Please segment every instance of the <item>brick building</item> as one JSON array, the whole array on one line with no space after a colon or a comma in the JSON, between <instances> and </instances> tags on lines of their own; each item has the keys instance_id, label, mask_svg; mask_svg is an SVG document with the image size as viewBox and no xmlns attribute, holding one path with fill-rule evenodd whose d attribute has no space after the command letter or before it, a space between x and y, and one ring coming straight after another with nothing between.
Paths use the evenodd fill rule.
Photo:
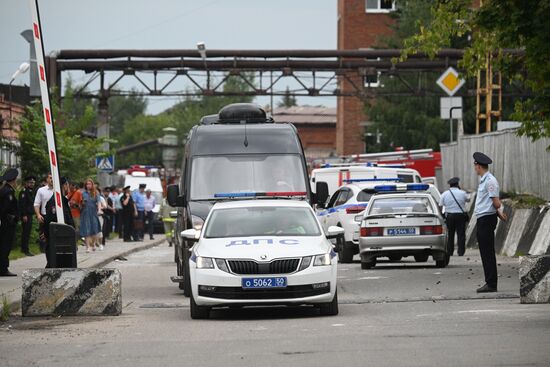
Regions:
<instances>
[{"instance_id":1,"label":"brick building","mask_svg":"<svg viewBox=\"0 0 550 367\"><path fill-rule=\"evenodd\" d=\"M19 145L18 136L20 129L19 119L25 113L25 107L30 101L28 86L11 86L12 101L8 100L9 92L9 85L4 84L0 84L0 173L7 167L13 167L17 165L17 158L14 152L6 148L5 143Z\"/></svg>"},{"instance_id":2,"label":"brick building","mask_svg":"<svg viewBox=\"0 0 550 367\"><path fill-rule=\"evenodd\" d=\"M296 127L304 149L307 158L324 158L336 155L336 108L332 108L317 106L294 106L292 107L283 107L275 108L272 115L276 122L293 123Z\"/></svg>"},{"instance_id":3,"label":"brick building","mask_svg":"<svg viewBox=\"0 0 550 367\"><path fill-rule=\"evenodd\" d=\"M390 26L393 20L387 15L395 9L395 1L387 0L338 0L338 50L355 49L369 49L376 45L377 40L380 35L386 35L391 33ZM363 133L364 127L367 122L367 118L363 112L363 101L353 97L338 97L337 104L336 145L338 155L345 155L365 152ZM372 81L372 76L367 79L350 73L350 77L356 85L364 85L368 83L371 87L377 87L376 76ZM343 91L351 91L352 87L350 83L341 79L338 87Z\"/></svg>"}]
</instances>

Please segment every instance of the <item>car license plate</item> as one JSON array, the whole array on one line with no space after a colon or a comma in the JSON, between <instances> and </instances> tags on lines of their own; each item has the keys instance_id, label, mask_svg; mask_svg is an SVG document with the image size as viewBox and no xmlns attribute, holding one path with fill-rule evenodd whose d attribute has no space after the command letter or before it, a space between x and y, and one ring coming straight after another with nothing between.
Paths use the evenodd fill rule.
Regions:
<instances>
[{"instance_id":1,"label":"car license plate","mask_svg":"<svg viewBox=\"0 0 550 367\"><path fill-rule=\"evenodd\" d=\"M283 288L287 286L287 277L274 277L270 278L242 278L242 289L255 289L276 288Z\"/></svg>"},{"instance_id":2,"label":"car license plate","mask_svg":"<svg viewBox=\"0 0 550 367\"><path fill-rule=\"evenodd\" d=\"M389 228L387 231L387 235L392 236L410 235L414 235L416 232L415 228Z\"/></svg>"}]
</instances>

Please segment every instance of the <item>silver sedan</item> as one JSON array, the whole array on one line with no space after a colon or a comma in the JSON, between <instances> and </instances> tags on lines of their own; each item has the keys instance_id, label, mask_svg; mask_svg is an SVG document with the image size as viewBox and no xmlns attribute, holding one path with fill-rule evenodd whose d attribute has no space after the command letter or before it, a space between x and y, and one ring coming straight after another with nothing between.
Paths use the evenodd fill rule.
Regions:
<instances>
[{"instance_id":1,"label":"silver sedan","mask_svg":"<svg viewBox=\"0 0 550 367\"><path fill-rule=\"evenodd\" d=\"M374 267L378 257L387 257L392 261L399 261L402 257L413 256L417 262L426 262L430 255L436 262L436 266L442 268L448 266L449 258L447 247L447 231L444 219L431 195L427 193L410 192L402 193L380 194L372 197L361 223L359 244L362 269L368 269Z\"/></svg>"}]
</instances>

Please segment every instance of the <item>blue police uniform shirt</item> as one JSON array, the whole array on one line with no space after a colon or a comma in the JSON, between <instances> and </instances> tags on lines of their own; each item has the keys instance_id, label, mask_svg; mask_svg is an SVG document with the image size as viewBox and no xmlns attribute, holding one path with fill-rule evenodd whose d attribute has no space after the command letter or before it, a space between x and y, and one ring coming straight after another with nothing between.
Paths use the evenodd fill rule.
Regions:
<instances>
[{"instance_id":1,"label":"blue police uniform shirt","mask_svg":"<svg viewBox=\"0 0 550 367\"><path fill-rule=\"evenodd\" d=\"M132 198L135 204L138 211L144 211L145 207L145 195L144 193L140 193L138 189L137 189L132 192Z\"/></svg>"},{"instance_id":2,"label":"blue police uniform shirt","mask_svg":"<svg viewBox=\"0 0 550 367\"><path fill-rule=\"evenodd\" d=\"M478 218L484 216L496 214L496 209L493 205L492 198L499 197L499 185L496 179L490 172L486 172L481 178L479 184L477 193L474 213Z\"/></svg>"},{"instance_id":3,"label":"blue police uniform shirt","mask_svg":"<svg viewBox=\"0 0 550 367\"><path fill-rule=\"evenodd\" d=\"M445 208L445 213L461 213L466 212L466 208L465 204L467 200L467 196L466 192L456 187L452 187L443 193L441 197L439 205ZM450 190L456 199L456 202L450 192Z\"/></svg>"}]
</instances>

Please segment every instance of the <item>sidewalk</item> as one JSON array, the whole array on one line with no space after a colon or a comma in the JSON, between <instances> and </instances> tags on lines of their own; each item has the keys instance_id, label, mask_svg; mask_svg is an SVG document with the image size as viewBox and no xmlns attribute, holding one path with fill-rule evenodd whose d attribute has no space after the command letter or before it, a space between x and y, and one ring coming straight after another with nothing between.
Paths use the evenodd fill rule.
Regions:
<instances>
[{"instance_id":1,"label":"sidewalk","mask_svg":"<svg viewBox=\"0 0 550 367\"><path fill-rule=\"evenodd\" d=\"M157 234L154 240L145 239L141 242L124 242L118 239L108 241L103 251L96 250L96 252L86 253L84 246L78 246L77 261L79 268L102 267L111 262L116 258L120 256L126 256L134 252L140 251L161 244L166 240L164 234ZM44 254L38 254L31 257L26 257L10 262L10 271L17 274L17 277L0 277L0 295L5 294L8 298L12 312L19 308L21 297L21 275L25 269L36 268L44 268L46 264L46 258Z\"/></svg>"}]
</instances>

